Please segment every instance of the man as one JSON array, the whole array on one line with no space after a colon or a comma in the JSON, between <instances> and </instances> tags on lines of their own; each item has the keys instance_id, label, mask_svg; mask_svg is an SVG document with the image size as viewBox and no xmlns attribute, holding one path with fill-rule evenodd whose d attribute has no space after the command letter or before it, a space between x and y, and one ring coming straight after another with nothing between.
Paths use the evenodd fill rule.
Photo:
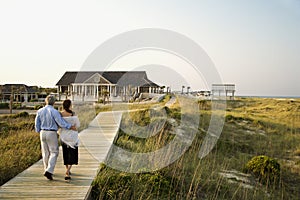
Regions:
<instances>
[{"instance_id":1,"label":"man","mask_svg":"<svg viewBox=\"0 0 300 200\"><path fill-rule=\"evenodd\" d=\"M62 117L58 110L56 110L53 106L55 102L55 97L52 95L48 95L45 100L46 106L38 110L35 120L35 128L36 132L40 133L41 147L44 167L45 171L44 176L46 176L48 180L53 180L53 177L52 177L56 163L59 151L57 132L58 128L61 127L69 129L76 130L76 127L66 122Z\"/></svg>"}]
</instances>

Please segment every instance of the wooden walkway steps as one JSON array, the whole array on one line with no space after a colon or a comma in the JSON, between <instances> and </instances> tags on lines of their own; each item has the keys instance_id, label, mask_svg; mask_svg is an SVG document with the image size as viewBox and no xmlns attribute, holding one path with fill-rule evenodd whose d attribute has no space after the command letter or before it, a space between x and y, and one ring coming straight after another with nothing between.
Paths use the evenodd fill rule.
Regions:
<instances>
[{"instance_id":1,"label":"wooden walkway steps","mask_svg":"<svg viewBox=\"0 0 300 200\"><path fill-rule=\"evenodd\" d=\"M94 120L90 124L90 126L79 134L81 143L79 149L79 164L72 167L71 181L67 182L64 180L65 170L62 159L62 153L61 148L53 177L55 179L52 181L47 180L43 175L43 164L41 160L36 163L0 187L0 199L37 199L41 200L46 199L81 199L79 200L86 199L90 189L91 184L97 173L100 162L104 161L105 158L119 127L122 113L120 112L103 112L98 114Z\"/></svg>"}]
</instances>

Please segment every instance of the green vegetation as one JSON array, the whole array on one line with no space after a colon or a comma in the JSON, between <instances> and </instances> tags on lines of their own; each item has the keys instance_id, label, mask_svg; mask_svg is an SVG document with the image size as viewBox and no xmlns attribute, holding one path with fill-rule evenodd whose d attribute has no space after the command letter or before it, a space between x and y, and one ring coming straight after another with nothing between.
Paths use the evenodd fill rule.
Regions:
<instances>
[{"instance_id":1,"label":"green vegetation","mask_svg":"<svg viewBox=\"0 0 300 200\"><path fill-rule=\"evenodd\" d=\"M39 134L35 132L34 128L35 122L35 115L30 115L26 112L21 112L17 114L8 115L0 115L0 186L6 182L17 175L19 173L23 171L36 162L41 159L40 140ZM96 115L94 107L91 105L76 105L74 109L76 113L78 113L81 123L80 131L87 127L90 122ZM59 109L59 105L55 105L55 109Z\"/></svg>"},{"instance_id":2,"label":"green vegetation","mask_svg":"<svg viewBox=\"0 0 300 200\"><path fill-rule=\"evenodd\" d=\"M9 103L0 103L0 109L9 109Z\"/></svg>"},{"instance_id":3,"label":"green vegetation","mask_svg":"<svg viewBox=\"0 0 300 200\"><path fill-rule=\"evenodd\" d=\"M162 169L152 172L132 174L118 171L102 164L97 177L94 181L92 195L94 199L297 199L300 195L300 115L300 100L240 98L234 101L227 101L225 124L221 135L213 150L204 158L200 160L198 154L210 122L211 114L211 101L199 101L200 115L200 121L198 133L187 151L177 161ZM167 122L157 134L148 138L140 138L134 137L134 133L142 130L137 129L130 129L130 135L121 130L115 141L115 145L133 152L147 152L156 150L169 143L174 137L172 130L177 126ZM149 117L149 109L138 112L131 116L137 124L146 125L156 120ZM169 118L173 118L176 122L180 123L180 107L176 104L171 108L165 108ZM122 120L121 126L126 127L130 124L126 115ZM155 129L160 127L151 127Z\"/></svg>"},{"instance_id":4,"label":"green vegetation","mask_svg":"<svg viewBox=\"0 0 300 200\"><path fill-rule=\"evenodd\" d=\"M12 105L12 109L24 109L25 108L24 106L23 108L21 103L13 103ZM9 103L0 103L0 109L9 109Z\"/></svg>"},{"instance_id":5,"label":"green vegetation","mask_svg":"<svg viewBox=\"0 0 300 200\"><path fill-rule=\"evenodd\" d=\"M80 125L79 131L80 131L88 127L89 123L94 119L99 112L113 111L128 110L135 110L140 109L138 110L153 108L151 107L156 107L164 105L169 99L171 97L168 95L166 95L162 102L156 103L158 102L148 103L139 103L141 102L135 103L111 103L103 104L85 103L74 103L73 106L73 110L78 116L79 117L81 126ZM58 111L62 109L62 106L61 105L57 107Z\"/></svg>"},{"instance_id":6,"label":"green vegetation","mask_svg":"<svg viewBox=\"0 0 300 200\"><path fill-rule=\"evenodd\" d=\"M86 103L82 103L84 104L73 104L73 109L72 109L78 117L80 121L80 126L78 130L79 132L87 128L90 123L96 116L97 115L95 107L92 103L88 104ZM59 110L62 108L58 109Z\"/></svg>"},{"instance_id":7,"label":"green vegetation","mask_svg":"<svg viewBox=\"0 0 300 200\"><path fill-rule=\"evenodd\" d=\"M160 170L152 173L148 173L132 174L120 172L110 169L103 164L100 168L99 172L103 174L107 174L105 179L99 177L96 181L100 186L106 187L101 190L94 191L94 195L102 199L154 199L158 193L161 197L175 196L169 193L176 184L178 184L178 180L173 179L165 174L167 171ZM148 184L142 184L146 182ZM102 192L104 190L107 192Z\"/></svg>"},{"instance_id":8,"label":"green vegetation","mask_svg":"<svg viewBox=\"0 0 300 200\"><path fill-rule=\"evenodd\" d=\"M12 105L12 109L14 110L18 109L16 110L25 110L23 109L30 110L37 110L42 107L43 107L44 103L41 103L34 106L26 106L21 104L23 103L13 103ZM0 109L9 109L9 103L0 103Z\"/></svg>"},{"instance_id":9,"label":"green vegetation","mask_svg":"<svg viewBox=\"0 0 300 200\"><path fill-rule=\"evenodd\" d=\"M203 100L198 102L200 119L199 128L195 137L188 150L178 160L162 169L153 172L137 173L136 174L121 172L102 164L97 177L93 183L92 195L94 199L298 199L300 192L300 100L284 99L268 99L240 98L234 101L227 101L225 124L221 135L213 150L204 159L199 159L198 154L203 141L206 136L211 118L211 102ZM114 110L139 110L123 116L120 130L114 142L118 146L129 151L142 153L154 151L170 143L174 138L174 132L180 123L181 119L181 110L178 103L170 108L162 107L169 97L162 102L149 104L141 103L110 105L77 104L73 105L74 110L79 117L81 124L80 130L86 128L92 119L96 116L98 112ZM0 116L0 169L1 185L37 161L41 158L39 136L34 131L34 116L27 113L20 113L15 115L6 115ZM133 136L144 131L140 128L150 124L148 132L158 132L154 135L146 138L140 138ZM163 109L170 120L160 124L161 116L154 112L158 109ZM129 117L139 126L135 128L130 124ZM125 127L129 127L130 135ZM195 117L190 114L189 118Z\"/></svg>"},{"instance_id":10,"label":"green vegetation","mask_svg":"<svg viewBox=\"0 0 300 200\"><path fill-rule=\"evenodd\" d=\"M246 165L244 171L248 173L253 173L258 179L261 183L267 184L272 186L278 184L280 179L280 164L275 160L266 156L256 156L251 159Z\"/></svg>"},{"instance_id":11,"label":"green vegetation","mask_svg":"<svg viewBox=\"0 0 300 200\"><path fill-rule=\"evenodd\" d=\"M27 168L34 163L38 161L41 157L39 135L34 132L34 116L29 115L27 112L22 112L18 114L0 116L0 185L1 185L18 174L19 173Z\"/></svg>"}]
</instances>

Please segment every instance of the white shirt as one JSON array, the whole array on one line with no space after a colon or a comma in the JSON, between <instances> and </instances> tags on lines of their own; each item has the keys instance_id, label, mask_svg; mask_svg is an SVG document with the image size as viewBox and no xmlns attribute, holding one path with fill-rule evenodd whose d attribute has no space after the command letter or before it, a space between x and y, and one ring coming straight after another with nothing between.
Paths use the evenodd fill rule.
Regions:
<instances>
[{"instance_id":1,"label":"white shirt","mask_svg":"<svg viewBox=\"0 0 300 200\"><path fill-rule=\"evenodd\" d=\"M71 147L72 148L74 148L79 145L78 131L70 130L65 128L61 128L59 132L60 136L60 140L64 143ZM71 124L76 126L76 128L79 128L80 126L80 122L78 117L76 116L72 116L68 117L63 117L65 120L66 121Z\"/></svg>"}]
</instances>

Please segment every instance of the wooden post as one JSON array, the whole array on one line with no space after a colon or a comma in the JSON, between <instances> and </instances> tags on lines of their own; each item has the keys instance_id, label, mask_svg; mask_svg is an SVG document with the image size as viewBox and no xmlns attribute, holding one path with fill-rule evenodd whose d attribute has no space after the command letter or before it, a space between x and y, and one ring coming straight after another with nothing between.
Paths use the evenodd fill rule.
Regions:
<instances>
[{"instance_id":1,"label":"wooden post","mask_svg":"<svg viewBox=\"0 0 300 200\"><path fill-rule=\"evenodd\" d=\"M13 99L13 86L11 86L11 89L10 102L9 106L10 112L11 115L12 113Z\"/></svg>"}]
</instances>

